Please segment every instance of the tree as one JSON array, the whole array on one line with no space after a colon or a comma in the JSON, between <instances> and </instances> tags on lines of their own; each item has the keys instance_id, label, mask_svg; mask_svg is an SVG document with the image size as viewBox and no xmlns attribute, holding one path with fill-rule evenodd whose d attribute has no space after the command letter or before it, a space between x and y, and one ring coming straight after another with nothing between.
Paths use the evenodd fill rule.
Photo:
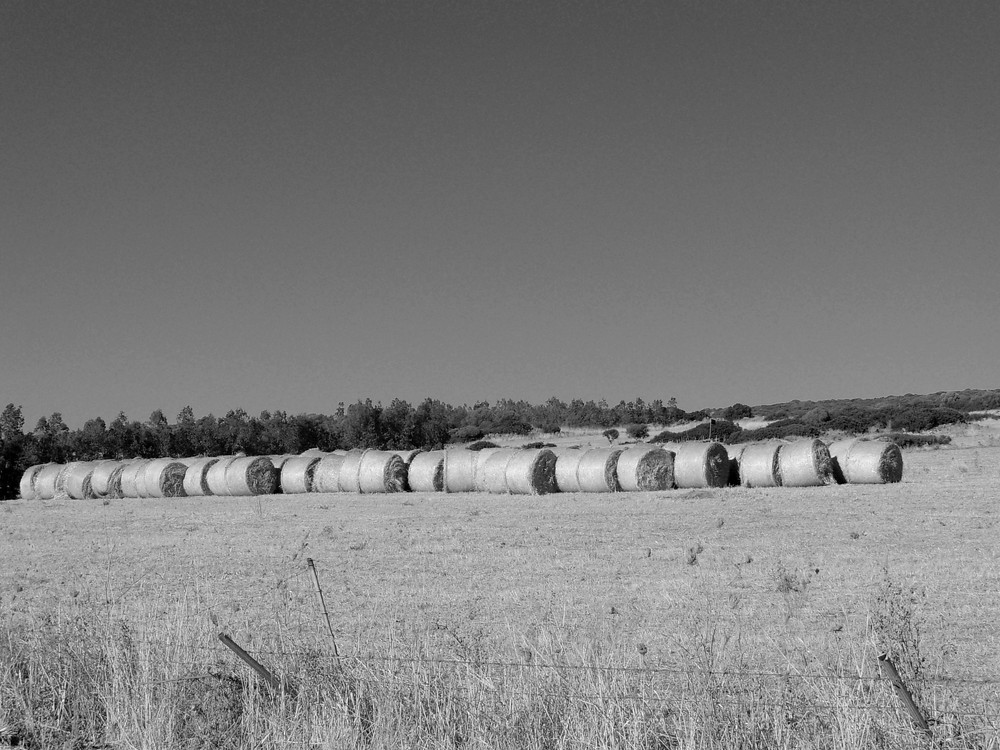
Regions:
<instances>
[{"instance_id":1,"label":"tree","mask_svg":"<svg viewBox=\"0 0 1000 750\"><path fill-rule=\"evenodd\" d=\"M626 429L628 435L634 439L640 440L648 437L649 431L648 425L644 424L631 424Z\"/></svg>"},{"instance_id":2,"label":"tree","mask_svg":"<svg viewBox=\"0 0 1000 750\"><path fill-rule=\"evenodd\" d=\"M23 432L24 420L21 405L15 407L13 403L9 403L0 415L0 441L6 442L15 440L23 436Z\"/></svg>"},{"instance_id":3,"label":"tree","mask_svg":"<svg viewBox=\"0 0 1000 750\"><path fill-rule=\"evenodd\" d=\"M602 435L608 440L610 444L619 438L619 433L617 429L611 428L602 432Z\"/></svg>"}]
</instances>

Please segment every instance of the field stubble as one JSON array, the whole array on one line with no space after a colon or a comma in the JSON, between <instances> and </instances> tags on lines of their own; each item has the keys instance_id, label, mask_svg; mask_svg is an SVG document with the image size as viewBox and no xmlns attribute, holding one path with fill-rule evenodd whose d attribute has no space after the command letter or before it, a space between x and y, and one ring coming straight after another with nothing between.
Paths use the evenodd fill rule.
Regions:
<instances>
[{"instance_id":1,"label":"field stubble","mask_svg":"<svg viewBox=\"0 0 1000 750\"><path fill-rule=\"evenodd\" d=\"M9 502L1 509L0 611L3 617L0 732L45 746L60 742L106 743L111 747L597 747L898 747L914 740L890 690L879 680L875 655L888 650L942 737L954 747L1000 747L1000 659L998 648L1000 569L995 488L1000 480L1000 449L990 447L907 452L903 482L897 485L707 490L531 497L468 494L322 495L152 500ZM273 696L217 641L225 631L297 689L297 695ZM316 602L306 557L316 560L343 661L337 664Z\"/></svg>"}]
</instances>

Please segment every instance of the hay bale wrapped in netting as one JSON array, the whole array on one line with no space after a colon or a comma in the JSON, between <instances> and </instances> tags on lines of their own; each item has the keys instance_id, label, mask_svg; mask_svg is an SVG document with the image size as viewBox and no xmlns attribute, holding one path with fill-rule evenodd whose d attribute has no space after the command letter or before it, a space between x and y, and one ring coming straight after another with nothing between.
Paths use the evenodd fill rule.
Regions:
<instances>
[{"instance_id":1,"label":"hay bale wrapped in netting","mask_svg":"<svg viewBox=\"0 0 1000 750\"><path fill-rule=\"evenodd\" d=\"M339 482L341 469L346 455L331 453L322 456L314 467L311 492L323 493L340 492Z\"/></svg>"},{"instance_id":2,"label":"hay bale wrapped in netting","mask_svg":"<svg viewBox=\"0 0 1000 750\"><path fill-rule=\"evenodd\" d=\"M482 463L477 465L475 485L477 491L483 491L493 494L508 494L510 491L507 480L507 467L519 451L511 448L503 448L501 449L485 449L479 453L489 450L489 454Z\"/></svg>"},{"instance_id":3,"label":"hay bale wrapped in netting","mask_svg":"<svg viewBox=\"0 0 1000 750\"><path fill-rule=\"evenodd\" d=\"M279 474L268 456L247 456L235 458L226 467L225 476L228 495L236 497L275 494L278 488Z\"/></svg>"},{"instance_id":4,"label":"hay bale wrapped in netting","mask_svg":"<svg viewBox=\"0 0 1000 750\"><path fill-rule=\"evenodd\" d=\"M152 461L146 468L145 472L146 490L149 497L159 498L182 497L186 496L184 485L188 463L177 459L164 458Z\"/></svg>"},{"instance_id":5,"label":"hay bale wrapped in netting","mask_svg":"<svg viewBox=\"0 0 1000 750\"><path fill-rule=\"evenodd\" d=\"M830 453L826 445L819 438L810 440L798 440L780 445L778 457L781 486L792 487L825 486L833 480L833 473Z\"/></svg>"},{"instance_id":6,"label":"hay bale wrapped in netting","mask_svg":"<svg viewBox=\"0 0 1000 750\"><path fill-rule=\"evenodd\" d=\"M617 479L623 491L658 491L672 488L674 484L674 454L657 446L645 445L639 445L625 449L617 460Z\"/></svg>"},{"instance_id":7,"label":"hay bale wrapped in netting","mask_svg":"<svg viewBox=\"0 0 1000 750\"><path fill-rule=\"evenodd\" d=\"M506 470L507 491L512 494L531 495L549 494L558 491L555 474L557 458L554 452L549 449L522 449L517 452L507 465Z\"/></svg>"},{"instance_id":8,"label":"hay bale wrapped in netting","mask_svg":"<svg viewBox=\"0 0 1000 750\"><path fill-rule=\"evenodd\" d=\"M91 475L91 488L95 497L105 497L109 495L110 489L110 483L112 476L118 467L122 465L122 462L114 460L102 460L97 462Z\"/></svg>"},{"instance_id":9,"label":"hay bale wrapped in netting","mask_svg":"<svg viewBox=\"0 0 1000 750\"><path fill-rule=\"evenodd\" d=\"M408 482L410 490L414 492L444 492L444 464L445 450L420 452L411 459L408 469Z\"/></svg>"},{"instance_id":10,"label":"hay bale wrapped in netting","mask_svg":"<svg viewBox=\"0 0 1000 750\"><path fill-rule=\"evenodd\" d=\"M34 486L36 498L46 500L55 498L58 493L57 484L60 475L64 468L64 464L54 463L50 463L42 466L35 477Z\"/></svg>"},{"instance_id":11,"label":"hay bale wrapped in netting","mask_svg":"<svg viewBox=\"0 0 1000 750\"><path fill-rule=\"evenodd\" d=\"M168 457L150 460L146 465L140 479L140 493L143 497L156 498L160 498L164 497L160 489L160 482L162 471L174 460Z\"/></svg>"},{"instance_id":12,"label":"hay bale wrapped in netting","mask_svg":"<svg viewBox=\"0 0 1000 750\"><path fill-rule=\"evenodd\" d=\"M105 497L119 499L124 497L122 490L122 475L129 462L120 461L109 476L108 483L108 490Z\"/></svg>"},{"instance_id":13,"label":"hay bale wrapped in netting","mask_svg":"<svg viewBox=\"0 0 1000 750\"><path fill-rule=\"evenodd\" d=\"M729 461L728 482L728 486L739 486L741 482L739 462L747 443L734 445L726 446Z\"/></svg>"},{"instance_id":14,"label":"hay bale wrapped in netting","mask_svg":"<svg viewBox=\"0 0 1000 750\"><path fill-rule=\"evenodd\" d=\"M407 490L407 464L397 451L365 450L359 462L357 483L360 492L366 494L403 492Z\"/></svg>"},{"instance_id":15,"label":"hay bale wrapped in netting","mask_svg":"<svg viewBox=\"0 0 1000 750\"><path fill-rule=\"evenodd\" d=\"M126 464L121 474L120 481L120 488L122 497L127 498L139 498L140 494L139 485L140 481L144 481L144 474L145 468L148 463L148 459L134 459Z\"/></svg>"},{"instance_id":16,"label":"hay bale wrapped in netting","mask_svg":"<svg viewBox=\"0 0 1000 750\"><path fill-rule=\"evenodd\" d=\"M618 476L618 460L625 449L608 447L586 450L577 465L577 480L579 491L584 492L618 492L622 489Z\"/></svg>"},{"instance_id":17,"label":"hay bale wrapped in netting","mask_svg":"<svg viewBox=\"0 0 1000 750\"><path fill-rule=\"evenodd\" d=\"M343 456L343 461L340 468L340 473L338 479L338 488L340 492L357 493L361 492L360 481L360 472L362 460L367 449L352 449Z\"/></svg>"},{"instance_id":18,"label":"hay bale wrapped in netting","mask_svg":"<svg viewBox=\"0 0 1000 750\"><path fill-rule=\"evenodd\" d=\"M740 476L742 485L746 487L777 487L781 485L778 454L782 443L774 441L769 442L748 444L743 451L740 458Z\"/></svg>"},{"instance_id":19,"label":"hay bale wrapped in netting","mask_svg":"<svg viewBox=\"0 0 1000 750\"><path fill-rule=\"evenodd\" d=\"M494 455L502 450L510 451L515 449L487 448L483 448L476 452L476 456L473 479L473 491L478 492L490 492L489 486L486 478L485 467L488 460Z\"/></svg>"},{"instance_id":20,"label":"hay bale wrapped in netting","mask_svg":"<svg viewBox=\"0 0 1000 750\"><path fill-rule=\"evenodd\" d=\"M580 492L580 487L577 472L585 451L580 449L554 449L553 452L556 456L555 479L559 492Z\"/></svg>"},{"instance_id":21,"label":"hay bale wrapped in netting","mask_svg":"<svg viewBox=\"0 0 1000 750\"><path fill-rule=\"evenodd\" d=\"M897 444L888 441L851 439L832 443L829 447L833 464L834 476L838 482L869 484L897 483L901 481L903 472L903 455Z\"/></svg>"},{"instance_id":22,"label":"hay bale wrapped in netting","mask_svg":"<svg viewBox=\"0 0 1000 750\"><path fill-rule=\"evenodd\" d=\"M462 492L470 492L474 490L474 481L477 458L477 452L471 451L464 448L458 449L445 449L444 454L443 477L445 492L451 493Z\"/></svg>"},{"instance_id":23,"label":"hay bale wrapped in netting","mask_svg":"<svg viewBox=\"0 0 1000 750\"><path fill-rule=\"evenodd\" d=\"M23 473L19 483L19 493L21 498L25 500L35 500L38 496L35 487L35 482L38 475L44 467L51 464L39 464L28 467Z\"/></svg>"},{"instance_id":24,"label":"hay bale wrapped in netting","mask_svg":"<svg viewBox=\"0 0 1000 750\"><path fill-rule=\"evenodd\" d=\"M681 489L710 487L714 488L727 486L730 472L729 455L725 446L717 442L682 442L680 443L663 443L662 448L674 453L673 473L674 477L674 486Z\"/></svg>"},{"instance_id":25,"label":"hay bale wrapped in netting","mask_svg":"<svg viewBox=\"0 0 1000 750\"><path fill-rule=\"evenodd\" d=\"M217 496L228 496L229 492L226 478L227 470L230 464L238 458L234 456L225 456L220 458L214 463L209 465L205 472L204 476L203 485L208 490L205 494Z\"/></svg>"},{"instance_id":26,"label":"hay bale wrapped in netting","mask_svg":"<svg viewBox=\"0 0 1000 750\"><path fill-rule=\"evenodd\" d=\"M279 487L282 494L301 494L313 491L314 475L316 467L322 459L318 456L297 456L284 461L279 473Z\"/></svg>"},{"instance_id":27,"label":"hay bale wrapped in netting","mask_svg":"<svg viewBox=\"0 0 1000 750\"><path fill-rule=\"evenodd\" d=\"M92 498L91 476L97 462L83 461L70 463L66 465L62 480L65 493L72 499L79 500Z\"/></svg>"},{"instance_id":28,"label":"hay bale wrapped in netting","mask_svg":"<svg viewBox=\"0 0 1000 750\"><path fill-rule=\"evenodd\" d=\"M220 460L216 457L201 457L192 460L186 468L183 483L183 488L185 495L190 497L207 496L213 494L206 481L206 474L209 468Z\"/></svg>"},{"instance_id":29,"label":"hay bale wrapped in netting","mask_svg":"<svg viewBox=\"0 0 1000 750\"><path fill-rule=\"evenodd\" d=\"M268 456L276 470L280 471L286 461L294 457L299 457L299 454L275 454Z\"/></svg>"}]
</instances>

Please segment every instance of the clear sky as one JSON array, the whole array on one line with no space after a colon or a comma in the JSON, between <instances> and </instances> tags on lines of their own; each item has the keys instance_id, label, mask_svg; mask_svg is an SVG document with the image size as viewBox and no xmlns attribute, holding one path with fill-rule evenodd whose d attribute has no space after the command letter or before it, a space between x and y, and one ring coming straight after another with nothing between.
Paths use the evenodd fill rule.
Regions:
<instances>
[{"instance_id":1,"label":"clear sky","mask_svg":"<svg viewBox=\"0 0 1000 750\"><path fill-rule=\"evenodd\" d=\"M437 398L457 405L487 399L677 399L683 408L1000 387L1000 10L998 2L554 2L530 1L186 2L6 0L0 10L0 402L22 404L29 424L58 409L73 428L93 416L145 418L158 407L171 419L187 403L200 415L237 408L331 413L339 401Z\"/></svg>"}]
</instances>

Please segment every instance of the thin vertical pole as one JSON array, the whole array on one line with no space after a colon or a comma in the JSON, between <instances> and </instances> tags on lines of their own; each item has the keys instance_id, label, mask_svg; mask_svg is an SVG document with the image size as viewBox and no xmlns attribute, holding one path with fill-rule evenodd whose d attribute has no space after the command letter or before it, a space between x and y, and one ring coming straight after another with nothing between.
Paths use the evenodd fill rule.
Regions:
<instances>
[{"instance_id":1,"label":"thin vertical pole","mask_svg":"<svg viewBox=\"0 0 1000 750\"><path fill-rule=\"evenodd\" d=\"M333 652L339 663L339 654L337 646L336 639L321 587L316 567L312 558L307 558L307 563L312 573L316 591L318 596L321 607L333 645Z\"/></svg>"}]
</instances>

